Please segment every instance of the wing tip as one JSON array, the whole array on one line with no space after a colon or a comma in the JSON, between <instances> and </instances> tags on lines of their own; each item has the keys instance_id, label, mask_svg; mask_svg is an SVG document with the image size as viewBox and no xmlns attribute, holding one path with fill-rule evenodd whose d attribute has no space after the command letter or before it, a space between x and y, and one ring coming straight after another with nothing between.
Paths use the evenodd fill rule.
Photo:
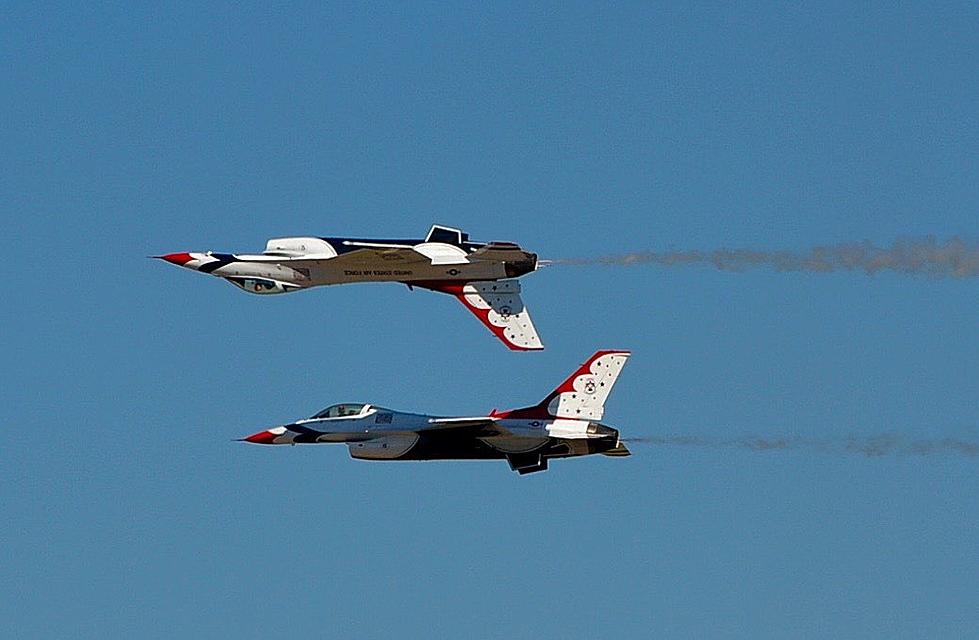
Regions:
<instances>
[{"instance_id":1,"label":"wing tip","mask_svg":"<svg viewBox=\"0 0 979 640\"><path fill-rule=\"evenodd\" d=\"M513 351L523 352L534 351L541 351L545 348L543 344L539 344L534 346L530 346L520 345L501 339L508 348Z\"/></svg>"},{"instance_id":2,"label":"wing tip","mask_svg":"<svg viewBox=\"0 0 979 640\"><path fill-rule=\"evenodd\" d=\"M593 355L589 357L586 363L589 363L598 358L609 355L619 355L628 357L632 355L632 351L625 349L601 349L596 351Z\"/></svg>"}]
</instances>

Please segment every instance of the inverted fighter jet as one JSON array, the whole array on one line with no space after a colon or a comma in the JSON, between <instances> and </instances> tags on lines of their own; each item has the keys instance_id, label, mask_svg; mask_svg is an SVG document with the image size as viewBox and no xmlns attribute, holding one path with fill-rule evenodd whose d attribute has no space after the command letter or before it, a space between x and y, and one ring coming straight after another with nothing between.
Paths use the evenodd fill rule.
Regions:
<instances>
[{"instance_id":1,"label":"inverted fighter jet","mask_svg":"<svg viewBox=\"0 0 979 640\"><path fill-rule=\"evenodd\" d=\"M524 251L518 245L507 242L478 243L469 241L469 235L457 229L434 225L424 240L402 240L302 237L270 239L261 254L191 253L173 253L156 257L179 266L220 277L249 293L266 295L292 292L317 286L363 282L396 282L453 295L512 350L537 350L544 349L528 312L521 299L518 278L537 269L539 265L536 254Z\"/></svg>"},{"instance_id":2,"label":"inverted fighter jet","mask_svg":"<svg viewBox=\"0 0 979 640\"><path fill-rule=\"evenodd\" d=\"M334 443L347 443L351 457L366 460L506 459L511 469L522 475L547 470L549 460L595 454L610 456L628 456L631 452L619 441L619 431L602 423L605 402L629 355L626 351L604 350L596 353L567 379L537 405L506 411L493 411L482 417L443 417L394 411L370 404L339 404L328 407L309 418L259 432L242 439L249 443L284 445Z\"/></svg>"}]
</instances>

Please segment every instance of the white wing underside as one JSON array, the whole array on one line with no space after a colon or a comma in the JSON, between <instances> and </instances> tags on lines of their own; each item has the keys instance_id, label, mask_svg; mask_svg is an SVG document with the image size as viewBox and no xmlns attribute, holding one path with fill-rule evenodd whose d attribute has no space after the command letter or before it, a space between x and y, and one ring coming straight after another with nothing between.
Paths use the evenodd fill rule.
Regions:
<instances>
[{"instance_id":1,"label":"white wing underside","mask_svg":"<svg viewBox=\"0 0 979 640\"><path fill-rule=\"evenodd\" d=\"M432 265L469 264L467 252L461 248L442 243L424 243L417 245L404 245L349 241L344 244L357 249L338 255L332 251L321 250L315 254L304 254L297 251L290 252L270 241L266 254L258 255L240 256L241 258L256 261L284 261L295 266L320 265L330 260L335 263L366 264L384 263L394 261L403 264L426 262Z\"/></svg>"}]
</instances>

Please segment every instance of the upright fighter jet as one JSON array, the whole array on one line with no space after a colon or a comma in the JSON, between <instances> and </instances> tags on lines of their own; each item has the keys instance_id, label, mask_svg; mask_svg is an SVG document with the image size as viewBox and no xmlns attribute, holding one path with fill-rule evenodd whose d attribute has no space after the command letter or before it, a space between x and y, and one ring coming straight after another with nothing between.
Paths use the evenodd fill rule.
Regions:
<instances>
[{"instance_id":1,"label":"upright fighter jet","mask_svg":"<svg viewBox=\"0 0 979 640\"><path fill-rule=\"evenodd\" d=\"M377 460L506 459L511 469L522 475L546 470L550 459L599 454L610 456L628 456L631 452L619 441L619 431L602 423L605 402L629 355L627 351L603 350L596 353L567 379L537 405L475 417L443 417L401 412L363 403L333 405L308 418L253 434L242 441L260 444L299 444L346 443L352 458Z\"/></svg>"},{"instance_id":2,"label":"upright fighter jet","mask_svg":"<svg viewBox=\"0 0 979 640\"><path fill-rule=\"evenodd\" d=\"M399 240L330 237L296 237L270 239L261 254L191 253L173 253L156 257L179 266L220 277L249 293L260 294L278 294L324 285L364 282L396 282L454 295L511 350L537 350L544 349L528 312L521 299L518 278L541 267L536 256L509 242L471 243L468 234L456 229L434 224L425 239Z\"/></svg>"}]
</instances>

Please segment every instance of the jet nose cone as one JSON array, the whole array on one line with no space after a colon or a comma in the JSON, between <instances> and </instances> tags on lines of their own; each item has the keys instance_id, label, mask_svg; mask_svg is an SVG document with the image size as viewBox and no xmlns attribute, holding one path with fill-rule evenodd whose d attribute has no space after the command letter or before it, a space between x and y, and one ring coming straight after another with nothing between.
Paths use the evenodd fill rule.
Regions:
<instances>
[{"instance_id":1,"label":"jet nose cone","mask_svg":"<svg viewBox=\"0 0 979 640\"><path fill-rule=\"evenodd\" d=\"M288 430L284 427L278 427L259 432L241 439L241 441L259 444L276 444L275 440L281 436L285 435Z\"/></svg>"},{"instance_id":2,"label":"jet nose cone","mask_svg":"<svg viewBox=\"0 0 979 640\"><path fill-rule=\"evenodd\" d=\"M183 252L185 253L174 253L158 256L156 257L178 266L183 266L194 259L189 253Z\"/></svg>"},{"instance_id":3,"label":"jet nose cone","mask_svg":"<svg viewBox=\"0 0 979 640\"><path fill-rule=\"evenodd\" d=\"M270 431L266 430L251 435L241 439L241 441L259 444L272 444L277 436L277 434L275 434Z\"/></svg>"}]
</instances>

